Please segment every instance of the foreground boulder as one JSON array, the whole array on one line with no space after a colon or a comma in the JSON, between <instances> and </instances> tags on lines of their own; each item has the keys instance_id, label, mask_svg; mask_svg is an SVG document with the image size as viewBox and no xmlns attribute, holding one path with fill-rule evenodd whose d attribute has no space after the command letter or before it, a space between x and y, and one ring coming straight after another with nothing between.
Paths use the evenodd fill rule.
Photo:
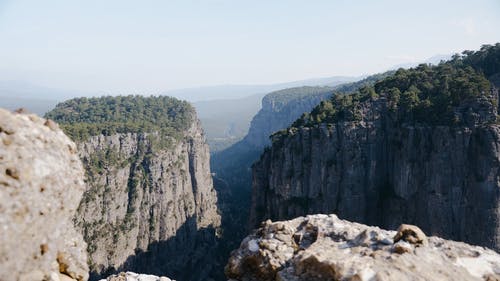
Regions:
<instances>
[{"instance_id":1,"label":"foreground boulder","mask_svg":"<svg viewBox=\"0 0 500 281\"><path fill-rule=\"evenodd\" d=\"M76 152L76 146L58 127L54 122L31 115L12 113L0 108L0 276L1 280L39 281L43 280L62 281L73 280L84 281L88 279L86 245L81 236L74 229L72 219L84 191L83 168Z\"/></svg>"},{"instance_id":2,"label":"foreground boulder","mask_svg":"<svg viewBox=\"0 0 500 281\"><path fill-rule=\"evenodd\" d=\"M427 237L417 226L403 225L396 231L390 231L342 220L334 215L311 215L306 217L301 217L288 221L275 222L267 221L251 235L244 239L239 249L233 252L226 268L226 276L233 280L251 281L256 280L279 280L283 281L318 280L357 280L361 281L392 280L500 280L500 255L489 249L434 237Z\"/></svg>"}]
</instances>

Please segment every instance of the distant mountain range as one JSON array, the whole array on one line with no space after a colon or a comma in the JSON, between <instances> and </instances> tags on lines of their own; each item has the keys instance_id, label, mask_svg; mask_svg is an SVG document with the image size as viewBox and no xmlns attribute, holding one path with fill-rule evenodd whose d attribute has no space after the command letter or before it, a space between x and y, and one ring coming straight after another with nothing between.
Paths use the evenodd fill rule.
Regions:
<instances>
[{"instance_id":1,"label":"distant mountain range","mask_svg":"<svg viewBox=\"0 0 500 281\"><path fill-rule=\"evenodd\" d=\"M206 103L198 103L197 109L205 113L204 108L209 108L214 107L210 104L221 103L221 100L234 100L243 98L253 99L249 96L254 96L252 104L257 104L257 108L251 105L253 114L248 118L248 123L253 115L258 111L261 97L270 92L281 89L299 86L310 85L336 85L342 83L354 81L360 79L356 77L334 76L333 77L312 79L274 84L260 85L221 85L182 89L166 91L161 94L171 96L182 100L186 100L190 102L214 101L214 103L205 104ZM53 108L59 102L76 97L89 97L106 95L106 93L93 93L70 90L65 90L46 87L24 81L10 80L0 81L0 107L6 108L12 110L23 107L32 112L42 115ZM233 106L239 102L228 101ZM226 107L219 107L219 110L230 108Z\"/></svg>"},{"instance_id":2,"label":"distant mountain range","mask_svg":"<svg viewBox=\"0 0 500 281\"><path fill-rule=\"evenodd\" d=\"M12 110L20 108L24 108L31 112L41 115L54 108L57 103L78 96L88 96L91 94L82 92L57 89L50 88L41 86L24 81L9 80L5 81L0 81L0 107Z\"/></svg>"},{"instance_id":3,"label":"distant mountain range","mask_svg":"<svg viewBox=\"0 0 500 281\"><path fill-rule=\"evenodd\" d=\"M236 99L258 94L266 94L278 90L289 88L304 86L334 86L340 84L360 80L366 76L355 77L347 76L331 76L333 77L317 78L274 84L252 85L220 85L194 88L190 88L166 91L163 94L172 96L194 102L221 99Z\"/></svg>"},{"instance_id":4,"label":"distant mountain range","mask_svg":"<svg viewBox=\"0 0 500 281\"><path fill-rule=\"evenodd\" d=\"M421 62L416 62L404 63L396 65L389 70L394 70L400 68L410 68L418 66L418 65L423 63L427 64L431 64L435 65L440 63L442 61L446 61L451 59L452 55L453 54L440 54L431 57Z\"/></svg>"},{"instance_id":5,"label":"distant mountain range","mask_svg":"<svg viewBox=\"0 0 500 281\"><path fill-rule=\"evenodd\" d=\"M352 77L348 76L331 76L333 77L317 78L273 84L249 85L220 85L164 91L161 95L166 95L189 101L195 106L211 145L214 151L225 147L241 139L247 132L251 119L261 107L261 99L265 94L284 89L305 86L332 86L361 80L367 76ZM41 115L54 108L56 104L71 98L84 96L88 97L105 95L102 93L93 93L70 90L65 90L46 87L23 81L7 80L9 81L0 81L0 107L13 110L21 107L37 114ZM442 60L450 59L451 55L436 55L421 63L437 64ZM396 65L392 69L413 67L420 64L416 62Z\"/></svg>"}]
</instances>

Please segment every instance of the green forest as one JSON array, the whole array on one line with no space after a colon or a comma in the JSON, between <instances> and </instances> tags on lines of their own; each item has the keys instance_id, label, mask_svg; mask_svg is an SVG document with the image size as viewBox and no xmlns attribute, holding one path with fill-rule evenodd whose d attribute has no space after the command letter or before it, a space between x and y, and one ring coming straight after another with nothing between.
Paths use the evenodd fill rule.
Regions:
<instances>
[{"instance_id":1,"label":"green forest","mask_svg":"<svg viewBox=\"0 0 500 281\"><path fill-rule=\"evenodd\" d=\"M263 100L268 100L273 103L274 107L278 111L285 106L291 102L289 101L299 102L302 100L307 100L314 96L318 96L329 95L333 92L334 87L324 86L303 86L299 87L289 88L273 92L265 96Z\"/></svg>"},{"instance_id":2,"label":"green forest","mask_svg":"<svg viewBox=\"0 0 500 281\"><path fill-rule=\"evenodd\" d=\"M164 136L170 136L175 138L179 138L182 131L186 130L191 123L194 117L194 109L188 102L165 96L154 96L149 97L129 95L113 97L109 96L96 98L77 98L66 101L59 104L51 111L44 116L59 123L64 132L76 141L82 141L88 139L88 137L98 135L111 135L117 133L135 133L158 132Z\"/></svg>"},{"instance_id":3,"label":"green forest","mask_svg":"<svg viewBox=\"0 0 500 281\"><path fill-rule=\"evenodd\" d=\"M454 116L454 110L461 105L475 98L482 97L497 107L497 96L491 95L493 86L489 80L496 77L500 71L500 44L494 45L485 45L478 51L465 51L461 54L456 54L449 62L442 62L435 66L423 64L411 69L400 69L377 82L373 85L363 86L349 94L336 91L330 100L324 101L309 113L305 113L293 123L292 128L311 127L321 123L335 123L341 121L362 121L362 103L377 100L381 97L385 97L389 110L395 113L399 122L404 123L435 125L459 125L461 121ZM276 133L275 137L287 134L287 130Z\"/></svg>"}]
</instances>

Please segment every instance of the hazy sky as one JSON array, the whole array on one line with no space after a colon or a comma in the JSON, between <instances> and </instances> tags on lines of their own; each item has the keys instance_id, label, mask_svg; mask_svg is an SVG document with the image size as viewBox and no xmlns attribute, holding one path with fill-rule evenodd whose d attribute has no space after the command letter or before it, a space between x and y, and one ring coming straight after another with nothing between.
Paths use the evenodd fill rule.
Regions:
<instances>
[{"instance_id":1,"label":"hazy sky","mask_svg":"<svg viewBox=\"0 0 500 281\"><path fill-rule=\"evenodd\" d=\"M156 93L168 89L221 84L256 84L280 82L338 75L357 75L378 72L400 63L422 60L438 54L448 54L466 49L478 49L481 44L500 42L500 0L390 0L300 1L285 0L245 1L229 0L185 1L65 0L0 0L0 80L21 80L56 88L115 93Z\"/></svg>"}]
</instances>

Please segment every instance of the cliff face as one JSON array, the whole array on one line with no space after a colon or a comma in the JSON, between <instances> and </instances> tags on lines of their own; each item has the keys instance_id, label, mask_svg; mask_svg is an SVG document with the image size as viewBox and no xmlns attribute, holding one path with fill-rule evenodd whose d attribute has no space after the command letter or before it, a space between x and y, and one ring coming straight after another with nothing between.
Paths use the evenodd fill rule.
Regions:
<instances>
[{"instance_id":1,"label":"cliff face","mask_svg":"<svg viewBox=\"0 0 500 281\"><path fill-rule=\"evenodd\" d=\"M272 133L286 127L293 121L299 117L304 113L309 111L321 101L327 99L332 93L332 87L298 87L277 91L266 95L262 100L262 109L254 116L248 133L243 140L236 143L230 147L213 155L211 161L213 171L217 174L217 176L227 182L233 189L249 191L251 182L250 168L253 162L257 160L264 147L270 144L269 137Z\"/></svg>"},{"instance_id":2,"label":"cliff face","mask_svg":"<svg viewBox=\"0 0 500 281\"><path fill-rule=\"evenodd\" d=\"M218 191L221 196L224 232L231 234L223 238L225 260L231 250L238 246L240 241L248 232L247 227L250 207L251 189L251 164L258 159L265 146L269 144L269 134L288 126L292 121L299 117L305 112L309 111L322 100L327 99L332 93L332 87L297 87L274 92L266 95L262 100L262 108L253 119L248 135L243 139L225 150L214 153L211 159L211 166L216 175L214 178Z\"/></svg>"},{"instance_id":3,"label":"cliff face","mask_svg":"<svg viewBox=\"0 0 500 281\"><path fill-rule=\"evenodd\" d=\"M267 95L262 99L262 107L252 120L249 131L244 140L248 145L260 149L270 145L269 136L280 129L285 128L299 117L303 113L308 112L323 100L328 99L331 95L333 91L333 87L298 87L274 92Z\"/></svg>"},{"instance_id":4,"label":"cliff face","mask_svg":"<svg viewBox=\"0 0 500 281\"><path fill-rule=\"evenodd\" d=\"M220 225L220 217L218 213L216 192L213 187L209 166L209 151L198 121L193 121L189 128L179 140L163 138L154 133L142 133L116 134L108 136L98 135L78 144L78 149L86 170L86 179L88 186L75 217L75 222L87 241L92 273L95 277L122 270L130 270L170 276L180 280L200 280L206 277L213 264L210 260L213 254L211 250L216 247L216 230Z\"/></svg>"},{"instance_id":5,"label":"cliff face","mask_svg":"<svg viewBox=\"0 0 500 281\"><path fill-rule=\"evenodd\" d=\"M288 221L271 222L267 221L258 229L243 240L240 247L233 252L226 268L226 276L232 280L251 281L310 281L331 280L388 281L410 280L427 281L454 280L487 281L499 279L500 255L492 250L459 242L450 241L437 237L427 237L418 227L411 225L401 225L397 231L391 231L338 219L335 215L312 215L305 217L301 217Z\"/></svg>"},{"instance_id":6,"label":"cliff face","mask_svg":"<svg viewBox=\"0 0 500 281\"><path fill-rule=\"evenodd\" d=\"M76 152L76 146L59 128L54 122L40 118L36 115L16 114L0 109L0 226L0 279L22 281L63 280L87 281L88 277L86 246L81 234L76 231L71 221L85 188L83 167Z\"/></svg>"},{"instance_id":7,"label":"cliff face","mask_svg":"<svg viewBox=\"0 0 500 281\"><path fill-rule=\"evenodd\" d=\"M486 125L497 117L495 106L480 99L458 109L456 113L467 124L460 126L424 126L400 124L388 108L386 99L382 97L364 104L362 111L363 120L359 122L338 122L334 124L320 124L310 128L291 128L288 136L277 140L253 167L253 190L251 224L255 225L265 219L285 219L311 213L335 213L343 218L393 229L403 222L416 224L428 233L499 249L500 243L498 228L499 215L500 175L500 125Z\"/></svg>"}]
</instances>

